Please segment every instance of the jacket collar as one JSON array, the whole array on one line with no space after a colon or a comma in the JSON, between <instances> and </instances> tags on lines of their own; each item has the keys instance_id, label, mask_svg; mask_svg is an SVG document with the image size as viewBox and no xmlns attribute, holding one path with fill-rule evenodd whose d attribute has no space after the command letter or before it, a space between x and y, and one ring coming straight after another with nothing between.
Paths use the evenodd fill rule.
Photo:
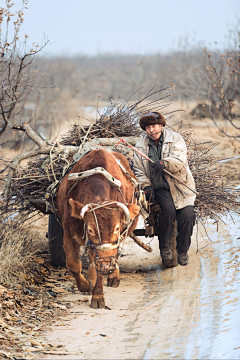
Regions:
<instances>
[{"instance_id":1,"label":"jacket collar","mask_svg":"<svg viewBox=\"0 0 240 360\"><path fill-rule=\"evenodd\" d=\"M164 128L163 131L163 136L164 142L173 142L173 134L175 134L171 131Z\"/></svg>"}]
</instances>

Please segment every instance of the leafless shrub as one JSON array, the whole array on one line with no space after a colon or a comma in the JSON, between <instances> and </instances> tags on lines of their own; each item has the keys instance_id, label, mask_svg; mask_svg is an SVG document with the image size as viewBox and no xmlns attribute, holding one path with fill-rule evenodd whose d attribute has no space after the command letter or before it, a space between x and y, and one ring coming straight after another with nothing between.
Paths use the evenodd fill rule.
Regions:
<instances>
[{"instance_id":1,"label":"leafless shrub","mask_svg":"<svg viewBox=\"0 0 240 360\"><path fill-rule=\"evenodd\" d=\"M49 41L45 41L43 45L41 46L33 44L32 48L27 49L27 35L25 35L25 40L23 44L21 44L19 37L20 28L24 21L24 8L26 8L27 0L23 0L23 7L15 14L11 12L11 8L15 4L10 2L10 0L6 0L6 7L0 9L0 94L0 137L2 136L8 126L12 127L14 123L15 118L19 116L23 110L24 106L32 91L39 87L42 73L35 67L33 67L33 62L35 57L46 45ZM13 38L10 40L10 28L13 28ZM17 16L16 22L11 19L15 16Z\"/></svg>"},{"instance_id":2,"label":"leafless shrub","mask_svg":"<svg viewBox=\"0 0 240 360\"><path fill-rule=\"evenodd\" d=\"M232 41L232 46L227 49L226 53L219 55L217 59L212 59L212 55L205 50L207 58L206 72L210 81L209 91L208 92L209 108L210 116L214 123L222 134L233 140L240 141L240 119L235 118L233 111L235 105L235 102L240 100L240 21L239 22L239 26L230 32L230 38ZM218 122L219 118L224 118L224 125ZM218 114L214 113L214 109L218 109Z\"/></svg>"}]
</instances>

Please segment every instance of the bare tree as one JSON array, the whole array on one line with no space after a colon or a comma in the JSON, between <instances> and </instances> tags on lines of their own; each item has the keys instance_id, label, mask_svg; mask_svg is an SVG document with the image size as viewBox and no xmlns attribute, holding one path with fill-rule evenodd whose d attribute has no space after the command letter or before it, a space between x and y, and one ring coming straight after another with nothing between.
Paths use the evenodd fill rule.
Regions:
<instances>
[{"instance_id":1,"label":"bare tree","mask_svg":"<svg viewBox=\"0 0 240 360\"><path fill-rule=\"evenodd\" d=\"M240 20L238 26L231 32L229 37L232 42L225 53L219 55L218 59L212 59L212 55L206 52L207 58L206 70L210 83L208 94L210 115L214 123L221 133L232 139L240 142L240 119L235 117L232 110L233 110L236 101L239 101L240 95L240 28ZM218 119L221 117L216 115L221 115L224 120L224 124L219 123ZM218 114L215 114L213 110L213 104L218 110Z\"/></svg>"},{"instance_id":2,"label":"bare tree","mask_svg":"<svg viewBox=\"0 0 240 360\"><path fill-rule=\"evenodd\" d=\"M185 51L181 51L175 54L177 59L175 63L175 83L181 91L181 95L186 99L193 99L199 101L198 109L194 109L193 113L199 111L199 116L211 118L221 133L233 140L240 141L240 120L234 115L234 107L239 100L240 92L240 20L236 27L229 32L228 42L225 50L221 52L217 50L210 52L208 49L201 46L193 47ZM173 69L174 61L174 55L169 58Z\"/></svg>"},{"instance_id":3,"label":"bare tree","mask_svg":"<svg viewBox=\"0 0 240 360\"><path fill-rule=\"evenodd\" d=\"M42 46L33 43L32 48L27 49L27 41L28 35L25 35L25 40L21 43L19 35L21 25L23 24L24 18L24 11L29 0L23 0L22 7L17 13L13 13L12 10L14 3L10 3L10 0L6 0L6 8L0 8L0 138L6 130L8 126L12 127L16 116L19 116L31 92L39 86L41 79L41 73L37 68L32 66L34 58L48 43L46 40ZM12 39L9 34L13 30ZM15 15L16 21L12 20Z\"/></svg>"}]
</instances>

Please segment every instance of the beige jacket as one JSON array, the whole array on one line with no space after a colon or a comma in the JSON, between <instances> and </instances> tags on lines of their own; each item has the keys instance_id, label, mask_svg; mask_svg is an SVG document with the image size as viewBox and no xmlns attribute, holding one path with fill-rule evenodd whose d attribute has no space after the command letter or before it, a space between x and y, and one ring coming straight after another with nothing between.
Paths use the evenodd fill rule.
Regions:
<instances>
[{"instance_id":1,"label":"beige jacket","mask_svg":"<svg viewBox=\"0 0 240 360\"><path fill-rule=\"evenodd\" d=\"M187 148L184 140L182 136L175 132L164 129L163 132L163 138L164 140L162 148L162 160L164 163L166 169L184 183L194 189L195 189L195 185L193 177L188 165L187 158ZM168 182L173 200L176 209L180 209L190 205L194 205L194 203L196 196L193 192L173 178L166 174L165 177ZM134 164L133 169L142 189L150 185L151 187L149 162L137 153L134 151ZM148 156L149 147L148 146L149 136L145 136L137 142L136 147L138 149Z\"/></svg>"}]
</instances>

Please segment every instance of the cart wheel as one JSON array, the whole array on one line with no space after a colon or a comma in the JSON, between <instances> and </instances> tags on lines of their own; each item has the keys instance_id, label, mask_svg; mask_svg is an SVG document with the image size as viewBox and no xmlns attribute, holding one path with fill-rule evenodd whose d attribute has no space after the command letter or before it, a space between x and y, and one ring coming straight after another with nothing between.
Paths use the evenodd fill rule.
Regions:
<instances>
[{"instance_id":1,"label":"cart wheel","mask_svg":"<svg viewBox=\"0 0 240 360\"><path fill-rule=\"evenodd\" d=\"M172 239L171 237L171 242L170 247L172 252L172 256L173 256L172 260L167 260L162 259L163 266L166 268L176 267L178 264L178 255L176 247L177 243L176 241L177 233L177 221L175 221L175 224Z\"/></svg>"},{"instance_id":2,"label":"cart wheel","mask_svg":"<svg viewBox=\"0 0 240 360\"><path fill-rule=\"evenodd\" d=\"M51 265L57 267L61 266L62 267L66 267L66 258L65 253L63 247L63 230L60 219L54 214L50 214L49 217L48 228L48 232L49 250L51 257Z\"/></svg>"}]
</instances>

